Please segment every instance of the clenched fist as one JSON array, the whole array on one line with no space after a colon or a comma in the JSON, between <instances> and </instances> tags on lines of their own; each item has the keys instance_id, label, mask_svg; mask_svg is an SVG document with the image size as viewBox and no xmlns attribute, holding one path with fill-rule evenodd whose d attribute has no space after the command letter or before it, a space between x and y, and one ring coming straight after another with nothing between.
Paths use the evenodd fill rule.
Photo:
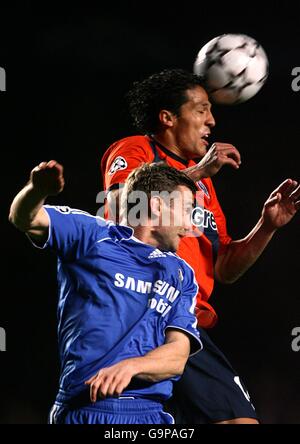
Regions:
<instances>
[{"instance_id":1,"label":"clenched fist","mask_svg":"<svg viewBox=\"0 0 300 444\"><path fill-rule=\"evenodd\" d=\"M30 176L30 180L34 188L35 189L40 192L44 195L57 195L63 190L64 186L63 166L54 160L50 160L49 162L42 162L36 167L32 170Z\"/></svg>"}]
</instances>

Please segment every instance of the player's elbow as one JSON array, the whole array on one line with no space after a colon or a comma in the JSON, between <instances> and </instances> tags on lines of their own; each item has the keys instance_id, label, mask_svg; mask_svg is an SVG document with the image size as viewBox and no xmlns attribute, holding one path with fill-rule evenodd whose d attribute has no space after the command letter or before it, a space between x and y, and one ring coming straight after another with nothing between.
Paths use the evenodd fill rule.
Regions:
<instances>
[{"instance_id":1,"label":"player's elbow","mask_svg":"<svg viewBox=\"0 0 300 444\"><path fill-rule=\"evenodd\" d=\"M9 222L14 225L17 229L23 232L25 232L29 230L30 228L29 224L24 223L24 221L17 217L13 211L10 211L8 218Z\"/></svg>"},{"instance_id":2,"label":"player's elbow","mask_svg":"<svg viewBox=\"0 0 300 444\"><path fill-rule=\"evenodd\" d=\"M227 262L225 257L220 258L219 256L215 265L214 272L215 279L220 283L223 284L231 284L237 281L239 277L239 274L230 269Z\"/></svg>"},{"instance_id":3,"label":"player's elbow","mask_svg":"<svg viewBox=\"0 0 300 444\"><path fill-rule=\"evenodd\" d=\"M20 226L21 226L20 221L18 221L16 216L12 210L10 210L8 218L9 222L15 226L16 228L21 229Z\"/></svg>"},{"instance_id":4,"label":"player's elbow","mask_svg":"<svg viewBox=\"0 0 300 444\"><path fill-rule=\"evenodd\" d=\"M173 356L171 364L173 376L180 376L184 373L185 366L190 354L191 346L190 339L185 333L177 331L171 331L168 339L169 343L172 343L173 352Z\"/></svg>"},{"instance_id":5,"label":"player's elbow","mask_svg":"<svg viewBox=\"0 0 300 444\"><path fill-rule=\"evenodd\" d=\"M185 347L177 357L176 362L176 366L175 371L177 376L181 376L183 373L185 369L186 364L189 357L190 351L190 344L187 344L189 345Z\"/></svg>"},{"instance_id":6,"label":"player's elbow","mask_svg":"<svg viewBox=\"0 0 300 444\"><path fill-rule=\"evenodd\" d=\"M181 361L178 366L176 374L177 376L181 376L183 374L187 360L188 359L185 359Z\"/></svg>"},{"instance_id":7,"label":"player's elbow","mask_svg":"<svg viewBox=\"0 0 300 444\"><path fill-rule=\"evenodd\" d=\"M180 363L177 359L177 361L170 365L169 363L168 368L164 369L167 370L161 374L153 375L149 375L148 379L151 383L155 383L159 382L164 379L167 379L177 377L181 377L184 371L185 367L186 361Z\"/></svg>"},{"instance_id":8,"label":"player's elbow","mask_svg":"<svg viewBox=\"0 0 300 444\"><path fill-rule=\"evenodd\" d=\"M8 217L8 221L12 224L14 224L14 218L12 213L11 212L10 210Z\"/></svg>"},{"instance_id":9,"label":"player's elbow","mask_svg":"<svg viewBox=\"0 0 300 444\"><path fill-rule=\"evenodd\" d=\"M224 284L232 284L236 282L238 280L239 276L230 274L222 273L215 271L215 278L219 283Z\"/></svg>"}]
</instances>

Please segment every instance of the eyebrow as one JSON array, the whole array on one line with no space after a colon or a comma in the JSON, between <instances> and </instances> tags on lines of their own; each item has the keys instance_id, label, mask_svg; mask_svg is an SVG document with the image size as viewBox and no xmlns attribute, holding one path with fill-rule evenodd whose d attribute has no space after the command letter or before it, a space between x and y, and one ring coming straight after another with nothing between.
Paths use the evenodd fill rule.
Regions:
<instances>
[{"instance_id":1,"label":"eyebrow","mask_svg":"<svg viewBox=\"0 0 300 444\"><path fill-rule=\"evenodd\" d=\"M195 105L204 107L208 108L206 107L211 107L211 106L210 102L199 102L201 101L195 103L197 104Z\"/></svg>"}]
</instances>

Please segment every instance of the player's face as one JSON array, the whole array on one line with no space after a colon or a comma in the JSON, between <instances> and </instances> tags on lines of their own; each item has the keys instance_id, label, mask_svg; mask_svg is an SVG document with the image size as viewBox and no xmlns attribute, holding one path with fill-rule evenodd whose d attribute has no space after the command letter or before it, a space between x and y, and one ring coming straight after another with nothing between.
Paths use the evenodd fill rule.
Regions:
<instances>
[{"instance_id":1,"label":"player's face","mask_svg":"<svg viewBox=\"0 0 300 444\"><path fill-rule=\"evenodd\" d=\"M190 189L184 186L178 186L175 191L171 194L170 199L163 199L160 221L160 225L157 229L155 238L158 240L158 248L169 251L176 251L178 247L181 238L182 238L192 229L191 216L194 205L194 196Z\"/></svg>"},{"instance_id":2,"label":"player's face","mask_svg":"<svg viewBox=\"0 0 300 444\"><path fill-rule=\"evenodd\" d=\"M207 139L211 132L211 130L215 125L215 121L211 111L211 106L206 92L202 87L198 86L194 88L187 90L186 94L188 101L183 104L180 109L180 115L175 120L173 130L173 135L175 139L175 143L182 156L187 159L192 159L196 157L202 157L206 154L207 148L209 144Z\"/></svg>"}]
</instances>

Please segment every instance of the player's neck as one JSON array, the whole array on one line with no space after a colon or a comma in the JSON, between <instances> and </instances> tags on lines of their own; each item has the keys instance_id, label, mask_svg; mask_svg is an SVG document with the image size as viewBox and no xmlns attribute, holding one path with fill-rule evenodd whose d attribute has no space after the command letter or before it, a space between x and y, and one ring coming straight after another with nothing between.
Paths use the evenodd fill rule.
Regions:
<instances>
[{"instance_id":1,"label":"player's neck","mask_svg":"<svg viewBox=\"0 0 300 444\"><path fill-rule=\"evenodd\" d=\"M173 136L166 133L160 133L152 135L153 140L156 141L168 150L179 157L185 160L188 160L185 155L179 147L177 146Z\"/></svg>"},{"instance_id":2,"label":"player's neck","mask_svg":"<svg viewBox=\"0 0 300 444\"><path fill-rule=\"evenodd\" d=\"M153 236L153 232L150 226L139 226L135 227L131 227L134 228L134 237L141 242L155 248L159 248L159 243L157 239Z\"/></svg>"}]
</instances>

